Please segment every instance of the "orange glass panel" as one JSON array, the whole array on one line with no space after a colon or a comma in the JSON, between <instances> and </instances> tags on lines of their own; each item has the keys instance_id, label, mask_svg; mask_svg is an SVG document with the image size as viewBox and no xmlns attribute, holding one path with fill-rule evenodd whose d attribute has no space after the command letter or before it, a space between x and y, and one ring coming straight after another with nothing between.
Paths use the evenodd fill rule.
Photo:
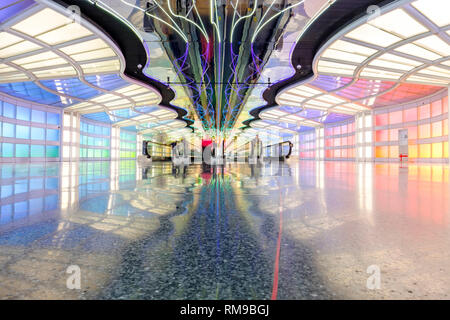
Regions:
<instances>
[{"instance_id":1,"label":"orange glass panel","mask_svg":"<svg viewBox=\"0 0 450 320\"><path fill-rule=\"evenodd\" d=\"M429 118L430 116L430 105L428 104L421 106L418 109L419 120Z\"/></svg>"},{"instance_id":2,"label":"orange glass panel","mask_svg":"<svg viewBox=\"0 0 450 320\"><path fill-rule=\"evenodd\" d=\"M326 153L325 151L326 158L332 158L333 156L332 157L333 153L333 150L326 150Z\"/></svg>"},{"instance_id":3,"label":"orange glass panel","mask_svg":"<svg viewBox=\"0 0 450 320\"><path fill-rule=\"evenodd\" d=\"M418 135L418 137L419 139L428 138L430 137L430 124L424 124L419 126Z\"/></svg>"},{"instance_id":4,"label":"orange glass panel","mask_svg":"<svg viewBox=\"0 0 450 320\"><path fill-rule=\"evenodd\" d=\"M417 121L417 108L412 108L404 110L404 122Z\"/></svg>"},{"instance_id":5,"label":"orange glass panel","mask_svg":"<svg viewBox=\"0 0 450 320\"><path fill-rule=\"evenodd\" d=\"M398 139L398 129L390 129L389 132L389 141L397 141Z\"/></svg>"},{"instance_id":6,"label":"orange glass panel","mask_svg":"<svg viewBox=\"0 0 450 320\"><path fill-rule=\"evenodd\" d=\"M388 114L387 113L385 114L376 115L375 117L375 126L381 126L388 125Z\"/></svg>"},{"instance_id":7,"label":"orange glass panel","mask_svg":"<svg viewBox=\"0 0 450 320\"><path fill-rule=\"evenodd\" d=\"M431 144L423 144L419 145L419 158L430 158L431 156Z\"/></svg>"},{"instance_id":8,"label":"orange glass panel","mask_svg":"<svg viewBox=\"0 0 450 320\"><path fill-rule=\"evenodd\" d=\"M333 145L333 139L325 139L325 146L330 147Z\"/></svg>"},{"instance_id":9,"label":"orange glass panel","mask_svg":"<svg viewBox=\"0 0 450 320\"><path fill-rule=\"evenodd\" d=\"M442 99L439 99L431 104L431 115L432 117L437 116L441 114L442 114Z\"/></svg>"},{"instance_id":10,"label":"orange glass panel","mask_svg":"<svg viewBox=\"0 0 450 320\"><path fill-rule=\"evenodd\" d=\"M432 125L432 137L438 137L442 136L442 121L436 121L438 122L434 122L430 125Z\"/></svg>"},{"instance_id":11,"label":"orange glass panel","mask_svg":"<svg viewBox=\"0 0 450 320\"><path fill-rule=\"evenodd\" d=\"M443 146L442 142L438 142L440 143L433 143L432 146L432 158L442 158L443 156Z\"/></svg>"},{"instance_id":12,"label":"orange glass panel","mask_svg":"<svg viewBox=\"0 0 450 320\"><path fill-rule=\"evenodd\" d=\"M417 145L409 145L408 150L408 157L411 158L417 158L418 156L418 149Z\"/></svg>"},{"instance_id":13,"label":"orange glass panel","mask_svg":"<svg viewBox=\"0 0 450 320\"><path fill-rule=\"evenodd\" d=\"M377 146L375 149L375 154L376 158L387 158L388 156L388 147L386 146Z\"/></svg>"},{"instance_id":14,"label":"orange glass panel","mask_svg":"<svg viewBox=\"0 0 450 320\"><path fill-rule=\"evenodd\" d=\"M398 158L399 154L399 147L397 146L389 146L389 158Z\"/></svg>"},{"instance_id":15,"label":"orange glass panel","mask_svg":"<svg viewBox=\"0 0 450 320\"><path fill-rule=\"evenodd\" d=\"M397 111L389 113L389 123L391 124L395 124L400 123L404 120L402 120L402 115L403 111L399 110L401 111Z\"/></svg>"},{"instance_id":16,"label":"orange glass panel","mask_svg":"<svg viewBox=\"0 0 450 320\"><path fill-rule=\"evenodd\" d=\"M376 141L379 142L388 141L389 130L380 130L376 131Z\"/></svg>"}]
</instances>

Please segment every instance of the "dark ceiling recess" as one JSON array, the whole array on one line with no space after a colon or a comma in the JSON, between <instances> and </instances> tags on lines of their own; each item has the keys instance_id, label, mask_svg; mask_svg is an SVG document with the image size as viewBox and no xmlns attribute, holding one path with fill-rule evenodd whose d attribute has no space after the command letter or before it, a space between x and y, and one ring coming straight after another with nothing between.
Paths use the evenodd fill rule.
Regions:
<instances>
[{"instance_id":1,"label":"dark ceiling recess","mask_svg":"<svg viewBox=\"0 0 450 320\"><path fill-rule=\"evenodd\" d=\"M102 9L96 5L85 0L54 0L52 1L66 7L74 5L79 6L82 17L103 31L120 49L126 61L126 66L124 72L125 75L144 84L149 85L157 90L163 99L159 105L172 109L178 113L177 119L186 122L187 126L193 130L191 126L194 122L192 120L183 118L187 115L186 110L173 105L169 102L175 98L175 92L169 86L148 77L142 71L142 66L147 65L147 54L142 42L136 34L125 24L118 21L116 17Z\"/></svg>"},{"instance_id":2,"label":"dark ceiling recess","mask_svg":"<svg viewBox=\"0 0 450 320\"><path fill-rule=\"evenodd\" d=\"M292 54L291 62L293 66L301 66L292 77L288 78L269 87L263 93L263 97L267 104L249 111L253 118L243 122L244 126L243 129L250 128L250 123L257 120L261 120L259 114L264 110L278 105L275 100L276 96L285 88L310 78L314 75L312 65L314 57L321 47L332 37L348 25L366 15L369 7L375 5L382 7L398 0L338 0L332 5L310 25L309 29L306 31L296 45Z\"/></svg>"}]
</instances>

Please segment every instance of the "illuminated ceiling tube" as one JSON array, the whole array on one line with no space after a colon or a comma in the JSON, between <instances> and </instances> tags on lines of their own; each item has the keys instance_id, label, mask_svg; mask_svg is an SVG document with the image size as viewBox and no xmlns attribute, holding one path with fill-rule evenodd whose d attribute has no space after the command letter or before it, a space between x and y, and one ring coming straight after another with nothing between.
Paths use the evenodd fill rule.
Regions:
<instances>
[{"instance_id":1,"label":"illuminated ceiling tube","mask_svg":"<svg viewBox=\"0 0 450 320\"><path fill-rule=\"evenodd\" d=\"M377 98L408 84L419 92L423 89L416 84L429 86L431 94L450 85L450 19L447 13L450 9L450 2L445 0L418 1L398 1L381 9L378 17L365 17L347 27L332 38L320 49L315 58L313 67L315 76L302 84L284 90L276 98L277 104L309 108L319 107L318 100L332 103L328 111L349 115L377 106ZM346 75L350 81L334 88L325 90L328 94L326 99L323 94L310 96L304 89L313 87L320 90L318 76L338 79ZM359 90L360 94L351 99L345 98L351 90ZM362 80L366 81L366 88L362 90L359 84ZM341 103L336 99L345 99Z\"/></svg>"}]
</instances>

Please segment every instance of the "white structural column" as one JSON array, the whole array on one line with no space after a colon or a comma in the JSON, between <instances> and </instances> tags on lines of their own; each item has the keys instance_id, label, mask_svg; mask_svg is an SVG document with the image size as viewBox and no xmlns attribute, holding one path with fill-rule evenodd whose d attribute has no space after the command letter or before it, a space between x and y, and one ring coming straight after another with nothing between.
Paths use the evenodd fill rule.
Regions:
<instances>
[{"instance_id":1,"label":"white structural column","mask_svg":"<svg viewBox=\"0 0 450 320\"><path fill-rule=\"evenodd\" d=\"M324 127L317 127L316 130L316 154L315 156L316 160L323 160L324 158Z\"/></svg>"},{"instance_id":2,"label":"white structural column","mask_svg":"<svg viewBox=\"0 0 450 320\"><path fill-rule=\"evenodd\" d=\"M111 160L117 160L119 159L120 141L120 128L118 127L113 127L115 126L111 127Z\"/></svg>"},{"instance_id":3,"label":"white structural column","mask_svg":"<svg viewBox=\"0 0 450 320\"><path fill-rule=\"evenodd\" d=\"M448 120L448 124L449 130L448 138L449 144L448 142L448 147L450 150L450 111L448 111L447 116ZM450 107L450 84L448 87L447 97L448 95L447 104L448 102L448 107ZM449 163L450 161L450 155L449 156ZM448 153L450 154L450 152Z\"/></svg>"},{"instance_id":4,"label":"white structural column","mask_svg":"<svg viewBox=\"0 0 450 320\"><path fill-rule=\"evenodd\" d=\"M362 112L355 115L355 119L356 127L355 125L356 137L356 157L357 161L372 161L373 157L373 130L372 132L373 124L373 117L371 112Z\"/></svg>"},{"instance_id":5,"label":"white structural column","mask_svg":"<svg viewBox=\"0 0 450 320\"><path fill-rule=\"evenodd\" d=\"M74 112L64 112L63 114L61 135L62 133L61 157L62 161L77 161L79 158L79 150L80 146L79 141L80 135L79 114Z\"/></svg>"}]
</instances>

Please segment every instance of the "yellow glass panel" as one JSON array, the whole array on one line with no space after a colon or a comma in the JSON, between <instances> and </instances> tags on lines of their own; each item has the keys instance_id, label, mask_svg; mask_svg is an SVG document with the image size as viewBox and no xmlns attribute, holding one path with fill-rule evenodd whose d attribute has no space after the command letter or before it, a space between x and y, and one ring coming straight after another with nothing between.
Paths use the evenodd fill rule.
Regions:
<instances>
[{"instance_id":1,"label":"yellow glass panel","mask_svg":"<svg viewBox=\"0 0 450 320\"><path fill-rule=\"evenodd\" d=\"M417 158L418 156L418 149L417 145L409 145L408 150L408 157L411 158Z\"/></svg>"},{"instance_id":2,"label":"yellow glass panel","mask_svg":"<svg viewBox=\"0 0 450 320\"><path fill-rule=\"evenodd\" d=\"M443 156L443 146L442 142L438 142L440 143L433 143L432 146L432 158L442 158Z\"/></svg>"},{"instance_id":3,"label":"yellow glass panel","mask_svg":"<svg viewBox=\"0 0 450 320\"><path fill-rule=\"evenodd\" d=\"M449 154L448 153L448 142L444 142L443 145L443 156L444 158L448 158Z\"/></svg>"},{"instance_id":4,"label":"yellow glass panel","mask_svg":"<svg viewBox=\"0 0 450 320\"><path fill-rule=\"evenodd\" d=\"M431 144L423 144L419 145L419 158L430 158L431 156Z\"/></svg>"}]
</instances>

